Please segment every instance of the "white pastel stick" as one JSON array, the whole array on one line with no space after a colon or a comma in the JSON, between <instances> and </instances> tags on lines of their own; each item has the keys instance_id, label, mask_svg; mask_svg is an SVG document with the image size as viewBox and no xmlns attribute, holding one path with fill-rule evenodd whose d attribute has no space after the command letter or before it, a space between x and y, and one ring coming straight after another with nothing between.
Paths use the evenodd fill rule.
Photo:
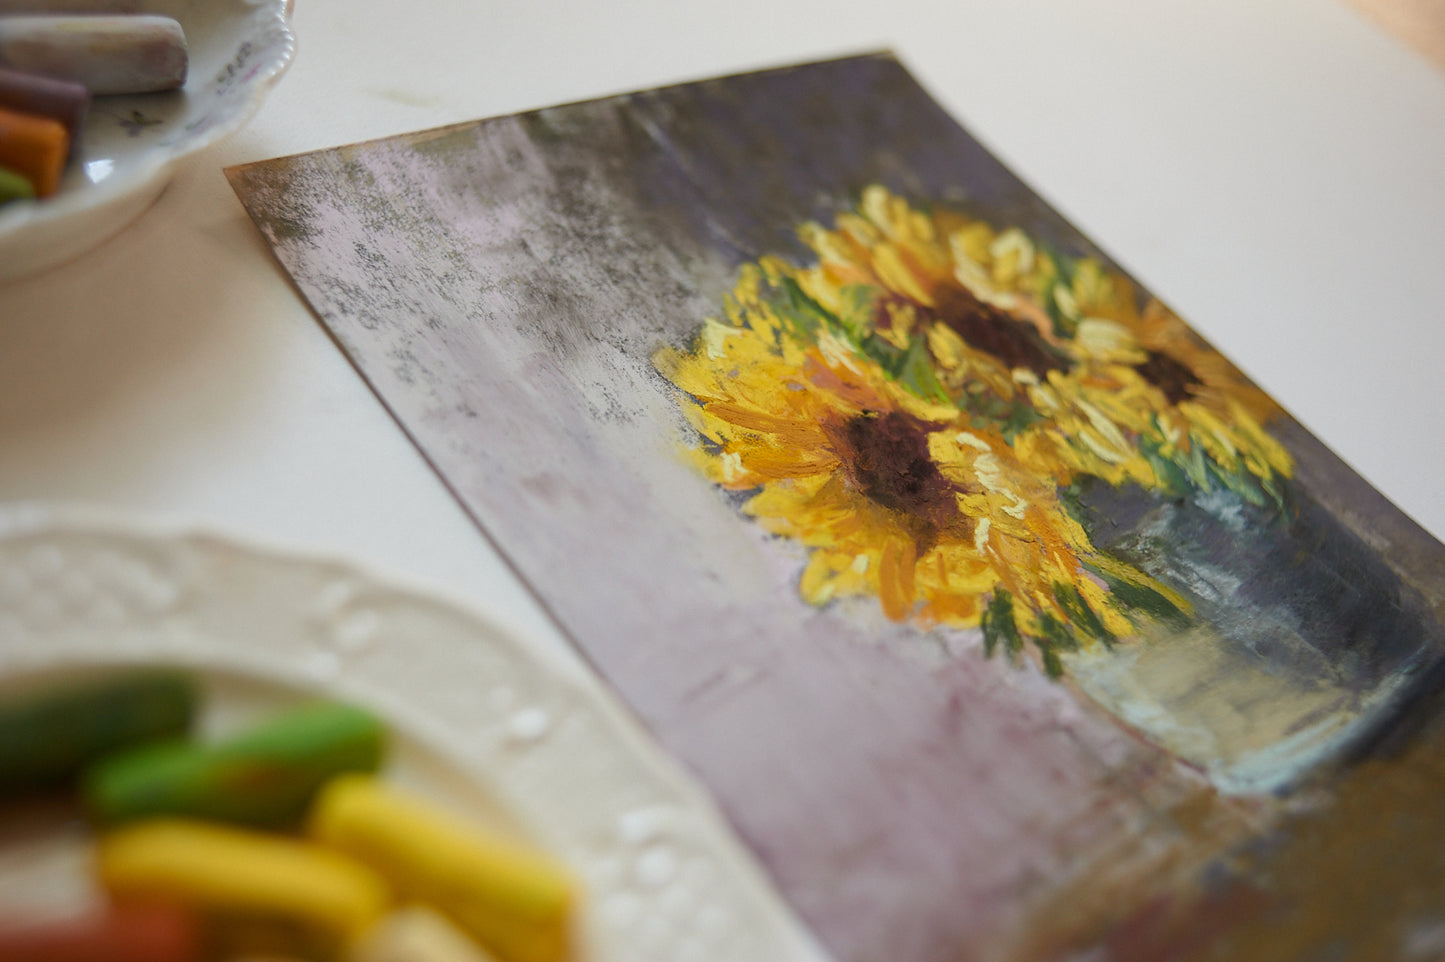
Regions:
<instances>
[{"instance_id":1,"label":"white pastel stick","mask_svg":"<svg viewBox=\"0 0 1445 962\"><path fill-rule=\"evenodd\" d=\"M188 50L182 26L172 18L153 15L0 15L0 66L80 83L95 95L155 92L176 89L184 84L188 68Z\"/></svg>"}]
</instances>

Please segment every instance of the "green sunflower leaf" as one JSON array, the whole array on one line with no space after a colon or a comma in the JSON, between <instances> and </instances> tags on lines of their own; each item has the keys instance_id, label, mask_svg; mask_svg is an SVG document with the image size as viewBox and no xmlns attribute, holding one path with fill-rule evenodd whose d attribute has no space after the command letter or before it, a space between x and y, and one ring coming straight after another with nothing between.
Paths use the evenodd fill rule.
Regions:
<instances>
[{"instance_id":1,"label":"green sunflower leaf","mask_svg":"<svg viewBox=\"0 0 1445 962\"><path fill-rule=\"evenodd\" d=\"M1039 296L1045 311L1051 322L1053 332L1057 337L1072 338L1076 332L1076 320L1068 315L1060 306L1055 296L1055 287L1059 285L1072 289L1074 269L1072 261L1052 249L1044 248L1041 253L1045 267L1043 271Z\"/></svg>"},{"instance_id":2,"label":"green sunflower leaf","mask_svg":"<svg viewBox=\"0 0 1445 962\"><path fill-rule=\"evenodd\" d=\"M841 290L841 307L837 317L841 330L859 345L872 332L877 290L869 285L848 285Z\"/></svg>"},{"instance_id":3,"label":"green sunflower leaf","mask_svg":"<svg viewBox=\"0 0 1445 962\"><path fill-rule=\"evenodd\" d=\"M1052 614L1044 613L1039 617L1039 628L1049 648L1058 651L1077 651L1080 647L1080 643L1068 626L1055 618ZM1039 639L1035 639L1036 645Z\"/></svg>"},{"instance_id":4,"label":"green sunflower leaf","mask_svg":"<svg viewBox=\"0 0 1445 962\"><path fill-rule=\"evenodd\" d=\"M1061 678L1064 672L1062 663L1058 654L1051 646L1040 646L1046 672L1051 679L1057 680Z\"/></svg>"},{"instance_id":5,"label":"green sunflower leaf","mask_svg":"<svg viewBox=\"0 0 1445 962\"><path fill-rule=\"evenodd\" d=\"M1026 402L1017 402L1002 398L981 384L976 387L970 386L960 398L954 400L955 405L968 414L970 425L974 428L999 431L1010 444L1021 433L1045 418Z\"/></svg>"},{"instance_id":6,"label":"green sunflower leaf","mask_svg":"<svg viewBox=\"0 0 1445 962\"><path fill-rule=\"evenodd\" d=\"M899 368L905 352L873 333L869 333L858 345L864 356L878 364L883 371L891 376Z\"/></svg>"},{"instance_id":7,"label":"green sunflower leaf","mask_svg":"<svg viewBox=\"0 0 1445 962\"><path fill-rule=\"evenodd\" d=\"M1007 654L1012 658L1023 649L1023 641L1014 618L1012 598L1007 590L1000 588L994 592L984 613L983 622L985 626L985 654L991 656L997 644L1001 641Z\"/></svg>"},{"instance_id":8,"label":"green sunflower leaf","mask_svg":"<svg viewBox=\"0 0 1445 962\"><path fill-rule=\"evenodd\" d=\"M1058 489L1059 503L1069 517L1083 528L1090 541L1094 540L1100 520L1098 513L1084 502L1084 479L1096 480L1092 476L1082 475L1064 485L1060 485Z\"/></svg>"},{"instance_id":9,"label":"green sunflower leaf","mask_svg":"<svg viewBox=\"0 0 1445 962\"><path fill-rule=\"evenodd\" d=\"M1283 521L1291 516L1294 510L1287 479L1272 473L1259 482L1269 496L1278 513L1278 518Z\"/></svg>"},{"instance_id":10,"label":"green sunflower leaf","mask_svg":"<svg viewBox=\"0 0 1445 962\"><path fill-rule=\"evenodd\" d=\"M1194 485L1186 471L1176 461L1162 454L1160 442L1146 436L1140 439L1140 450L1153 471L1160 492L1176 498L1186 496L1194 490ZM1156 420L1155 427L1163 433Z\"/></svg>"},{"instance_id":11,"label":"green sunflower leaf","mask_svg":"<svg viewBox=\"0 0 1445 962\"><path fill-rule=\"evenodd\" d=\"M1066 613L1070 625L1080 630L1089 637L1111 646L1115 639L1113 635L1079 592L1075 586L1064 582L1058 582L1053 585L1054 596Z\"/></svg>"},{"instance_id":12,"label":"green sunflower leaf","mask_svg":"<svg viewBox=\"0 0 1445 962\"><path fill-rule=\"evenodd\" d=\"M770 299L772 306L786 323L794 336L809 340L814 339L819 328L839 327L838 318L807 294L792 277L782 276L773 289L778 295Z\"/></svg>"},{"instance_id":13,"label":"green sunflower leaf","mask_svg":"<svg viewBox=\"0 0 1445 962\"><path fill-rule=\"evenodd\" d=\"M948 403L950 398L937 377L930 352L922 338L914 338L910 343L908 350L902 355L895 377L904 388L920 398Z\"/></svg>"},{"instance_id":14,"label":"green sunflower leaf","mask_svg":"<svg viewBox=\"0 0 1445 962\"><path fill-rule=\"evenodd\" d=\"M1091 566L1086 566L1104 581L1122 609L1127 613L1136 613L1146 615L1154 620L1179 630L1186 628L1192 623L1189 614L1179 608L1168 597L1145 584L1128 581Z\"/></svg>"},{"instance_id":15,"label":"green sunflower leaf","mask_svg":"<svg viewBox=\"0 0 1445 962\"><path fill-rule=\"evenodd\" d=\"M1215 489L1212 480L1214 475L1210 468L1210 463L1205 455L1203 445L1196 442L1192 444L1188 452L1178 451L1174 459L1175 463L1187 477L1190 488L1197 492L1206 492Z\"/></svg>"}]
</instances>

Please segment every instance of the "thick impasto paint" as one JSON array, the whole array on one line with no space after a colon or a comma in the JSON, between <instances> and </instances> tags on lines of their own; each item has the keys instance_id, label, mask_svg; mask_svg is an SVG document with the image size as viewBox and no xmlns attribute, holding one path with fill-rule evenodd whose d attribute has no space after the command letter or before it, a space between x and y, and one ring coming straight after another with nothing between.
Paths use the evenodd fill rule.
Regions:
<instances>
[{"instance_id":1,"label":"thick impasto paint","mask_svg":"<svg viewBox=\"0 0 1445 962\"><path fill-rule=\"evenodd\" d=\"M239 168L231 181L300 289L393 414L568 634L670 751L705 783L799 914L840 960L1428 959L1445 948L1445 813L1435 801L1445 757L1437 722L1445 551L1362 482L1171 311L1045 205L944 114L889 56L872 56L692 84L438 130Z\"/></svg>"}]
</instances>

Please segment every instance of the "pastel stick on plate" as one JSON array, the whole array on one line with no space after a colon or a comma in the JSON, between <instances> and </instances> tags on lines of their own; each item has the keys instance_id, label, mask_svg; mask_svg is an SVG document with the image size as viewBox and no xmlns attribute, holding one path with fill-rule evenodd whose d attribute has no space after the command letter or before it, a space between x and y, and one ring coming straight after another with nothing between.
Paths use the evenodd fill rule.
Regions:
<instances>
[{"instance_id":1,"label":"pastel stick on plate","mask_svg":"<svg viewBox=\"0 0 1445 962\"><path fill-rule=\"evenodd\" d=\"M201 956L202 941L201 920L191 911L174 905L152 904L116 905L88 915L51 922L20 924L0 923L0 958L10 962L167 962L196 962Z\"/></svg>"},{"instance_id":2,"label":"pastel stick on plate","mask_svg":"<svg viewBox=\"0 0 1445 962\"><path fill-rule=\"evenodd\" d=\"M64 124L70 137L72 155L80 142L82 129L90 103L90 94L86 87L77 83L0 67L0 107L17 112L47 117Z\"/></svg>"},{"instance_id":3,"label":"pastel stick on plate","mask_svg":"<svg viewBox=\"0 0 1445 962\"><path fill-rule=\"evenodd\" d=\"M186 40L181 24L172 18L154 15L24 15L0 15L0 67L78 82L95 95L161 92L180 88L186 80L189 59Z\"/></svg>"},{"instance_id":4,"label":"pastel stick on plate","mask_svg":"<svg viewBox=\"0 0 1445 962\"><path fill-rule=\"evenodd\" d=\"M31 199L36 196L34 187L28 178L8 168L0 167L0 205L16 200Z\"/></svg>"},{"instance_id":5,"label":"pastel stick on plate","mask_svg":"<svg viewBox=\"0 0 1445 962\"><path fill-rule=\"evenodd\" d=\"M497 962L496 958L470 939L452 922L436 910L422 904L412 904L399 909L371 927L352 949L348 962Z\"/></svg>"},{"instance_id":6,"label":"pastel stick on plate","mask_svg":"<svg viewBox=\"0 0 1445 962\"><path fill-rule=\"evenodd\" d=\"M288 920L302 928L351 940L358 937L385 914L391 903L391 890L381 877L355 859L329 848L282 835L187 819L155 819L136 823L104 835L97 844L96 873L114 902L152 902L188 906L211 917L239 916Z\"/></svg>"},{"instance_id":7,"label":"pastel stick on plate","mask_svg":"<svg viewBox=\"0 0 1445 962\"><path fill-rule=\"evenodd\" d=\"M60 122L47 118L18 113L0 108L0 167L8 168L29 180L37 196L48 197L58 189L69 149L69 137L64 126Z\"/></svg>"},{"instance_id":8,"label":"pastel stick on plate","mask_svg":"<svg viewBox=\"0 0 1445 962\"><path fill-rule=\"evenodd\" d=\"M99 761L84 774L82 792L92 815L100 822L115 823L163 815L172 815L277 827L299 822L317 791L339 773L376 771L385 752L386 732L380 720L364 710L345 704L321 702L297 707L223 741L211 744L161 742L118 752Z\"/></svg>"},{"instance_id":9,"label":"pastel stick on plate","mask_svg":"<svg viewBox=\"0 0 1445 962\"><path fill-rule=\"evenodd\" d=\"M436 907L503 962L560 962L569 957L571 918L580 892L571 872L547 856L371 776L350 774L335 777L322 791L312 807L307 832L330 849L349 854L375 869L406 897Z\"/></svg>"}]
</instances>

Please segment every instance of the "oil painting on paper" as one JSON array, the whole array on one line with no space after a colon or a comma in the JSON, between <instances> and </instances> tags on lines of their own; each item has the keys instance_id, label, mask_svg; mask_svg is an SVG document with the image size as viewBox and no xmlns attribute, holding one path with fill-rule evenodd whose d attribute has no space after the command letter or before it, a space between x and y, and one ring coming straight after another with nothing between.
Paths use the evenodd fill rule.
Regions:
<instances>
[{"instance_id":1,"label":"oil painting on paper","mask_svg":"<svg viewBox=\"0 0 1445 962\"><path fill-rule=\"evenodd\" d=\"M799 916L840 960L1431 959L1445 952L1445 738L1438 730L1445 550L1365 484L1168 308L1054 212L933 103L892 57L874 55L666 88L249 165L227 173L299 289L387 407L567 634L659 739L708 789Z\"/></svg>"}]
</instances>

